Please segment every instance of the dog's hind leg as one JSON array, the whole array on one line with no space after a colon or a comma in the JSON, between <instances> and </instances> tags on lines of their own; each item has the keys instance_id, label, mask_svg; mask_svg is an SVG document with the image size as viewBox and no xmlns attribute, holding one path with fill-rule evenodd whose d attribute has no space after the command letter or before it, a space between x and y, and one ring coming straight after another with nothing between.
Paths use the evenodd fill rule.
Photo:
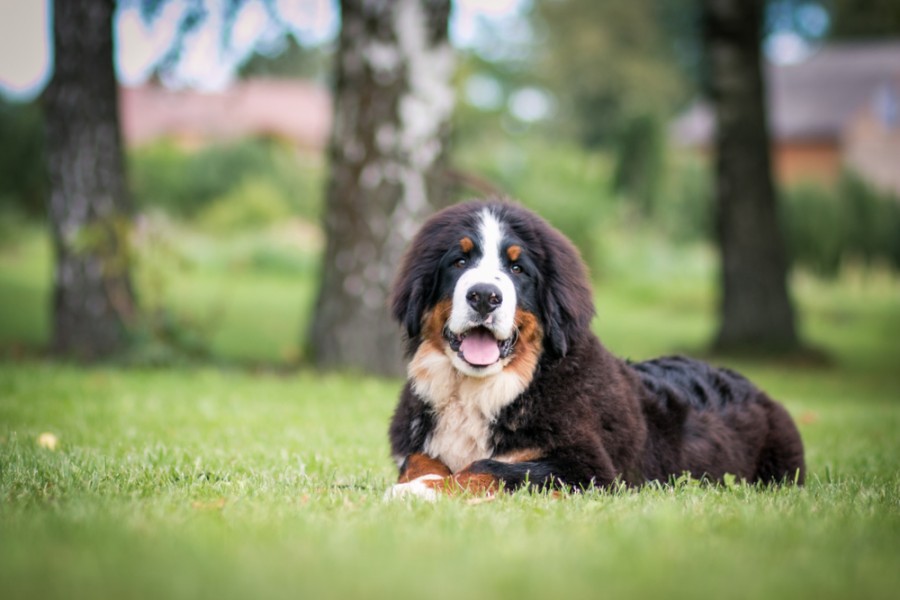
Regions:
<instances>
[{"instance_id":1,"label":"dog's hind leg","mask_svg":"<svg viewBox=\"0 0 900 600\"><path fill-rule=\"evenodd\" d=\"M795 483L802 486L805 479L805 468L803 444L798 430L793 420L784 407L766 397L763 401L767 411L769 429L757 463L755 481L766 483Z\"/></svg>"}]
</instances>

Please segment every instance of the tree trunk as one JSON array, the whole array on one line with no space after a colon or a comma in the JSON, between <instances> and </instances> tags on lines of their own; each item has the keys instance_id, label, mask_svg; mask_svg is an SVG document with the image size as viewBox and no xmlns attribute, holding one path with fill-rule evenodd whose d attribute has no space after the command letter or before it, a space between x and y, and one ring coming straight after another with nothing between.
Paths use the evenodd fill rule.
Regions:
<instances>
[{"instance_id":1,"label":"tree trunk","mask_svg":"<svg viewBox=\"0 0 900 600\"><path fill-rule=\"evenodd\" d=\"M327 240L318 298L307 344L315 365L324 368L350 368L377 374L397 375L403 372L400 331L390 318L387 306L391 281L402 252L424 217L447 202L437 176L444 161L448 126L454 102L450 80L453 69L453 53L446 37L450 0L345 0L341 1L342 28L336 65L337 77L334 126L330 147L331 172L323 224Z\"/></svg>"},{"instance_id":2,"label":"tree trunk","mask_svg":"<svg viewBox=\"0 0 900 600\"><path fill-rule=\"evenodd\" d=\"M114 9L114 0L55 0L54 5L54 76L43 97L46 121L47 159L51 186L48 209L56 260L53 300L52 352L87 359L101 358L121 349L125 343L124 321L132 315L134 301L128 271L129 261L127 241L130 208L126 192L118 115L117 88L113 63L112 17Z\"/></svg>"},{"instance_id":3,"label":"tree trunk","mask_svg":"<svg viewBox=\"0 0 900 600\"><path fill-rule=\"evenodd\" d=\"M711 92L717 118L716 137L716 183L717 237L721 255L721 283L720 326L715 343L716 350L750 352L790 350L798 346L793 312L787 289L787 265L784 243L777 219L776 198L771 173L764 82L761 69L762 26L765 6L764 0L703 0L705 37Z\"/></svg>"}]
</instances>

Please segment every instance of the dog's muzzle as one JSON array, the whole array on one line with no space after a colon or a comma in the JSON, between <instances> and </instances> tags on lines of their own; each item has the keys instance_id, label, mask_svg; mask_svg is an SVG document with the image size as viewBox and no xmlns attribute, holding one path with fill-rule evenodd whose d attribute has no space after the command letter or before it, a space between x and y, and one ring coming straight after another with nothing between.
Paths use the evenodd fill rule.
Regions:
<instances>
[{"instance_id":1,"label":"dog's muzzle","mask_svg":"<svg viewBox=\"0 0 900 600\"><path fill-rule=\"evenodd\" d=\"M498 340L489 328L482 326L477 326L457 335L445 326L443 333L444 337L451 349L465 362L475 367L487 367L511 355L515 346L518 337L516 332L509 338L502 340Z\"/></svg>"}]
</instances>

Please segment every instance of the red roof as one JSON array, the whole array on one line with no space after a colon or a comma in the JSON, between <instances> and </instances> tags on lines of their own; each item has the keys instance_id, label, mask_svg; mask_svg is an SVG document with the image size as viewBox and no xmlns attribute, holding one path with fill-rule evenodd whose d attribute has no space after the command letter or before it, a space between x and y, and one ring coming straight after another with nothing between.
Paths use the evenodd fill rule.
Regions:
<instances>
[{"instance_id":1,"label":"red roof","mask_svg":"<svg viewBox=\"0 0 900 600\"><path fill-rule=\"evenodd\" d=\"M271 136L290 140L298 146L317 149L325 147L330 132L332 112L330 94L325 88L309 82L290 80L259 79L242 81L222 92L216 93L171 90L158 85L124 88L120 91L120 110L123 133L127 145L136 146L166 137L194 141L218 141L253 136Z\"/></svg>"}]
</instances>

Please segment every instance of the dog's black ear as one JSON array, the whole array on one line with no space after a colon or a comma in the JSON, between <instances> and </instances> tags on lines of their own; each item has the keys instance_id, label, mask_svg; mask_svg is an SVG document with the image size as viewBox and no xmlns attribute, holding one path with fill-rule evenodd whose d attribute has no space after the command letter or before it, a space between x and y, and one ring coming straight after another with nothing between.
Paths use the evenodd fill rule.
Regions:
<instances>
[{"instance_id":1,"label":"dog's black ear","mask_svg":"<svg viewBox=\"0 0 900 600\"><path fill-rule=\"evenodd\" d=\"M541 236L544 247L541 292L541 317L545 331L545 340L551 352L558 356L565 356L571 344L576 338L585 334L595 313L589 281L586 268L577 250L567 238L548 225Z\"/></svg>"},{"instance_id":2,"label":"dog's black ear","mask_svg":"<svg viewBox=\"0 0 900 600\"><path fill-rule=\"evenodd\" d=\"M400 266L392 286L391 301L391 312L393 317L403 328L406 338L407 354L412 355L419 344L423 318L426 312L433 303L439 276L439 267L444 244L435 234L435 218L431 218L422 228L412 241L401 259Z\"/></svg>"},{"instance_id":3,"label":"dog's black ear","mask_svg":"<svg viewBox=\"0 0 900 600\"><path fill-rule=\"evenodd\" d=\"M420 265L416 265L411 250L407 250L393 285L391 303L392 316L403 328L408 340L416 340L421 332L422 319L426 306L426 287L430 287L426 280L428 273L424 273Z\"/></svg>"},{"instance_id":4,"label":"dog's black ear","mask_svg":"<svg viewBox=\"0 0 900 600\"><path fill-rule=\"evenodd\" d=\"M391 300L391 311L393 318L403 326L407 339L407 352L412 354L417 346L422 329L422 320L425 313L434 304L438 290L441 260L446 253L459 239L457 233L465 220L465 215L475 212L479 205L472 204L461 204L445 208L428 219L413 238L403 256L392 287Z\"/></svg>"}]
</instances>

